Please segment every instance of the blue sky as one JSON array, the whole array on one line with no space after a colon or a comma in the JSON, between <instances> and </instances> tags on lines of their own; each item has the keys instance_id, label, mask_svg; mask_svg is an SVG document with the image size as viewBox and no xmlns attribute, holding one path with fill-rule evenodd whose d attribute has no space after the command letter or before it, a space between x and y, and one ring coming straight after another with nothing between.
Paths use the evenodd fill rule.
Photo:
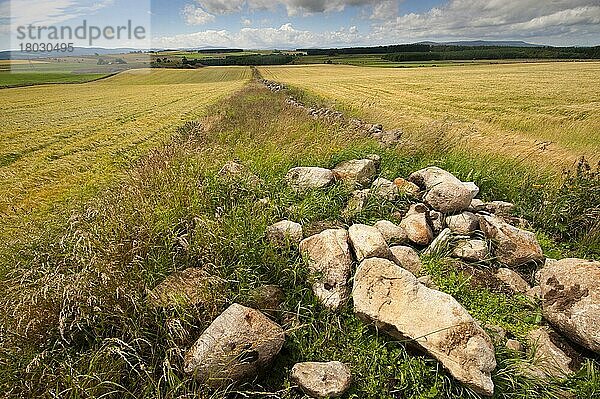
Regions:
<instances>
[{"instance_id":1,"label":"blue sky","mask_svg":"<svg viewBox=\"0 0 600 399\"><path fill-rule=\"evenodd\" d=\"M535 43L558 45L600 45L600 2L596 0L306 0L13 0L0 0L0 20L3 26L0 32L0 44L4 49L8 46L7 37L14 29L14 24L26 21L59 25L69 24L74 25L84 19L100 25L119 24L128 19L133 19L152 29L150 46L166 48L204 47L281 48L375 45L424 41L485 40L522 40ZM137 44L122 42L118 47ZM107 47L115 43L96 43Z\"/></svg>"}]
</instances>

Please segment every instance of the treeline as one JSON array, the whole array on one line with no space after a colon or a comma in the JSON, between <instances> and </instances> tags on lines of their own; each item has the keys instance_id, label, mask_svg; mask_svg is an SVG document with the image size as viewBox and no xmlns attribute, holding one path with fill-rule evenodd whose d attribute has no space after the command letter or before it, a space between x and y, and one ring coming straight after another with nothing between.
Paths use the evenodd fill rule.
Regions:
<instances>
[{"instance_id":1,"label":"treeline","mask_svg":"<svg viewBox=\"0 0 600 399\"><path fill-rule=\"evenodd\" d=\"M334 49L298 49L297 51L313 56L315 55L320 56L324 55L328 56L345 55L368 54L385 54L407 52L429 52L431 46L426 44L404 44L402 45L396 45L372 47L358 47Z\"/></svg>"},{"instance_id":2,"label":"treeline","mask_svg":"<svg viewBox=\"0 0 600 399\"><path fill-rule=\"evenodd\" d=\"M385 59L393 62L414 61L458 60L501 59L600 59L600 47L500 47L474 47L452 46L430 46L430 51L414 52L400 52L392 54L387 54L382 57Z\"/></svg>"},{"instance_id":3,"label":"treeline","mask_svg":"<svg viewBox=\"0 0 600 399\"><path fill-rule=\"evenodd\" d=\"M197 66L250 66L273 65L283 65L291 63L296 57L292 55L282 54L270 54L266 55L250 55L228 56L221 58L188 59L184 57L182 60L182 65Z\"/></svg>"}]
</instances>

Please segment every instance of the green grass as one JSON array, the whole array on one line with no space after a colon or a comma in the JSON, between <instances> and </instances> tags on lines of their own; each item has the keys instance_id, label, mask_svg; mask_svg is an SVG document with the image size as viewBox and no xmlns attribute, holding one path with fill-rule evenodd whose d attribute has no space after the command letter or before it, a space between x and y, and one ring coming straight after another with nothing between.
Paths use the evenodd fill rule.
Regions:
<instances>
[{"instance_id":1,"label":"green grass","mask_svg":"<svg viewBox=\"0 0 600 399\"><path fill-rule=\"evenodd\" d=\"M283 178L290 167L301 165L332 167L340 161L378 152L382 157L382 176L390 178L407 175L422 166L438 165L481 185L483 198L516 201L523 216L541 215L538 206L556 199L542 186L555 177L535 172L527 165L493 156L476 157L451 151L438 143L424 149L385 149L342 124L328 124L284 105L285 94L274 94L253 83L235 97L213 106L200 123L186 123L172 142L145 155L111 188L84 202L58 203L43 219L27 226L29 234L10 246L0 247L0 390L10 397L225 398L236 394L207 390L182 372L183 350L191 345L216 316L232 302L247 303L252 289L265 284L279 284L286 292L282 324L287 331L285 347L269 371L254 381L236 388L238 397L268 397L301 398L289 379L289 371L296 361L340 360L351 364L355 380L346 398L474 398L478 395L456 383L435 360L409 350L406 342L398 342L357 320L349 302L338 315L321 308L306 282L309 274L295 247L277 251L263 240L265 227L285 217L302 223L308 231L320 223L349 225L354 222L373 222L407 209L410 201L371 202L364 212L346 221L339 216L351 192L341 184L301 197L288 188ZM539 307L521 297L470 284L471 278L440 258L427 258L424 265L441 289L452 294L481 321L500 324L519 338L539 323ZM583 399L600 393L599 364L590 360L580 373L565 381L540 382L521 377L516 371L524 359L497 346L498 368L494 374L498 398L551 398L567 388ZM194 307L182 306L159 310L147 305L146 293L174 271L199 266L227 281L222 300ZM215 177L222 164L236 158L265 181L255 188L236 180L225 180ZM578 254L576 245L563 247L548 237L545 244L561 255ZM256 201L267 196L271 204L257 212ZM180 245L183 238L190 246ZM547 230L539 223L541 233Z\"/></svg>"},{"instance_id":2,"label":"green grass","mask_svg":"<svg viewBox=\"0 0 600 399\"><path fill-rule=\"evenodd\" d=\"M26 86L45 84L68 83L80 83L92 81L107 76L106 74L84 74L62 73L38 73L34 72L28 73L14 73L6 71L0 71L0 88L4 88Z\"/></svg>"}]
</instances>

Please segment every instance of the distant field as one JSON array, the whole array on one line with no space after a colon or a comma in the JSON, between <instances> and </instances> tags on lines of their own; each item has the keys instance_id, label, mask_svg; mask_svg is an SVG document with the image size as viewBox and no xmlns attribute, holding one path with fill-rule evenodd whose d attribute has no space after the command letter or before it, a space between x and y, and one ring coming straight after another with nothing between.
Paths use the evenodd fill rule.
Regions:
<instances>
[{"instance_id":1,"label":"distant field","mask_svg":"<svg viewBox=\"0 0 600 399\"><path fill-rule=\"evenodd\" d=\"M598 94L600 62L556 62L550 63L492 65L470 65L451 68L417 68L395 69L365 68L345 66L297 66L260 68L266 78L286 83L351 108L372 121L384 123L387 128L399 128L416 135L449 135L467 139L466 144L484 151L502 153L517 157L541 157L546 161L564 165L584 155L596 161L600 159L600 98Z\"/></svg>"},{"instance_id":2,"label":"distant field","mask_svg":"<svg viewBox=\"0 0 600 399\"><path fill-rule=\"evenodd\" d=\"M2 181L0 188L0 214L12 209L30 209L47 200L55 200L73 188L80 189L85 185L93 186L104 181L109 181L120 169L120 164L130 160L147 149L169 138L181 124L202 115L206 106L241 88L251 76L250 68L209 68L200 70L132 70L104 80L78 85L56 85L6 89L1 92L3 103L0 113L0 174Z\"/></svg>"},{"instance_id":3,"label":"distant field","mask_svg":"<svg viewBox=\"0 0 600 399\"><path fill-rule=\"evenodd\" d=\"M0 88L14 87L35 85L51 83L78 83L87 82L107 76L106 74L84 74L62 73L13 73L6 71L0 71Z\"/></svg>"}]
</instances>

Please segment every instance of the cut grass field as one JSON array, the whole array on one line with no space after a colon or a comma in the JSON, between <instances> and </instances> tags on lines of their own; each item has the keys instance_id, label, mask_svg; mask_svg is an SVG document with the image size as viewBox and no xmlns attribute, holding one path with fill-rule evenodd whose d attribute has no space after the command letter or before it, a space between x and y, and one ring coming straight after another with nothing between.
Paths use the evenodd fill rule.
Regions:
<instances>
[{"instance_id":1,"label":"cut grass field","mask_svg":"<svg viewBox=\"0 0 600 399\"><path fill-rule=\"evenodd\" d=\"M597 88L600 74L600 63L596 62L546 63L491 65L471 65L449 68L427 68L385 69L344 66L312 66L266 67L260 69L266 78L299 88L374 122L383 123L387 129L400 128L416 139L431 141L437 136L445 136L463 146L473 148L476 152L495 153L517 158L530 158L542 165L571 166L583 154L595 162L600 160L600 105Z\"/></svg>"},{"instance_id":2,"label":"cut grass field","mask_svg":"<svg viewBox=\"0 0 600 399\"><path fill-rule=\"evenodd\" d=\"M288 376L297 361L342 361L351 365L354 381L346 398L479 398L477 394L455 382L439 363L356 319L351 301L336 314L320 306L310 288L307 267L296 248L277 250L264 240L265 227L284 218L302 223L307 236L325 227L392 219L410 206L407 198L392 202L371 200L362 213L347 219L340 215L353 189L341 184L300 196L285 184L285 173L293 166L333 167L341 161L376 153L382 156L381 177L392 179L432 164L447 169L463 180L475 181L482 189L481 198L516 202L518 215L531 220L546 253L554 257L575 256L600 258L600 252L580 238L594 230L592 226L573 236L575 217L599 207L600 176L585 170L562 183L556 176L495 154L469 154L435 141L424 147L383 148L346 124L317 120L285 103L287 93L272 93L254 81L242 88L249 77L250 69L209 68L198 71L154 71L149 74L125 73L104 81L77 86L77 104L60 95L75 86L57 86L55 92L38 91L47 87L17 89L12 105L34 104L25 126L5 125L1 131L29 132L29 140L11 142L15 150L33 148L26 163L20 158L2 167L2 173L30 167L43 178L21 177L33 188L22 193L21 202L34 204L43 199L54 205L12 237L3 236L0 245L0 392L7 397L90 398L303 398ZM273 365L255 380L227 390L211 391L183 372L183 354L218 314L234 302L251 304L251 290L266 284L279 284L286 293L281 322L286 331L286 344ZM539 304L484 283L441 257L423 257L425 270L441 290L451 294L481 322L497 324L519 339L542 322ZM540 381L526 378L518 371L532 359L496 345L498 368L493 374L497 398L560 398L567 392L586 399L600 394L600 365L597 358L586 361L581 371L563 380ZM206 292L208 300L197 306L180 305L159 309L148 303L148 292L174 272L197 266L225 281L223 290ZM264 181L257 186L216 176L223 164L232 159L242 163ZM98 192L73 201L59 201L64 195L52 195L52 186L77 191L89 179ZM68 161L44 175L53 154L61 154ZM2 193L20 192L20 180L12 179ZM69 126L73 135L63 137L54 130L61 126ZM41 118L45 108L54 110L50 125ZM47 144L42 149L26 143L36 140ZM268 197L267 205L257 209L256 201Z\"/></svg>"},{"instance_id":3,"label":"cut grass field","mask_svg":"<svg viewBox=\"0 0 600 399\"><path fill-rule=\"evenodd\" d=\"M9 215L14 212L27 211L42 205L48 205L64 196L99 187L123 171L124 166L146 151L169 139L183 122L203 116L207 106L242 88L251 76L249 68L213 68L201 70L134 70L100 81L78 85L53 85L2 90L3 107L0 111L0 173L3 183L0 189L0 213Z\"/></svg>"}]
</instances>

